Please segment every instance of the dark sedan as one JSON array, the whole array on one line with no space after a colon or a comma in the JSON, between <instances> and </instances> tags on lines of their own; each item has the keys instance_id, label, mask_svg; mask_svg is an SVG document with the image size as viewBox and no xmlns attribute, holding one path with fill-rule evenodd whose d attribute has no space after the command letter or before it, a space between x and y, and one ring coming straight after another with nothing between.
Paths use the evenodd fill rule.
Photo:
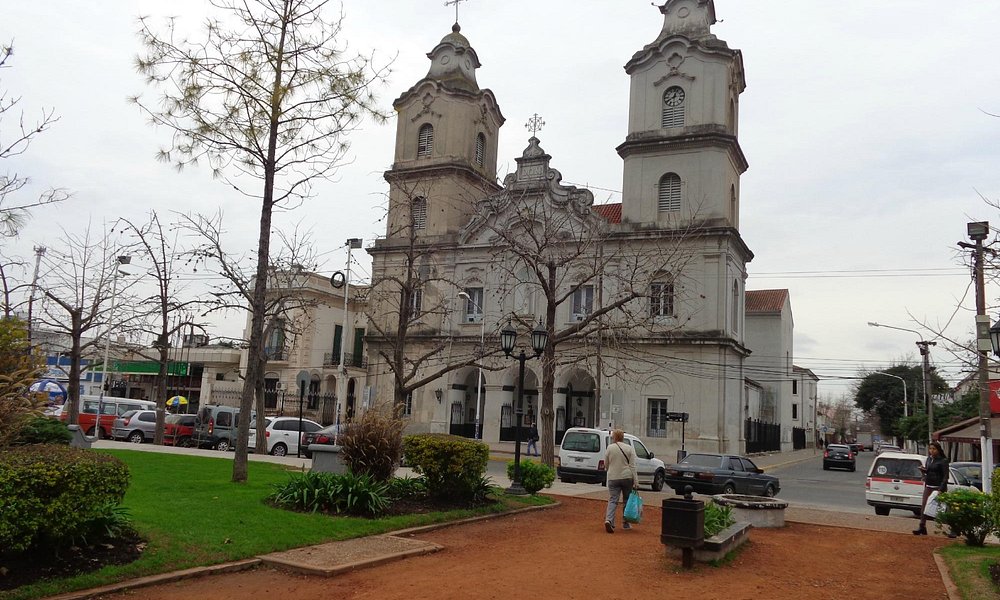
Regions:
<instances>
[{"instance_id":1,"label":"dark sedan","mask_svg":"<svg viewBox=\"0 0 1000 600\"><path fill-rule=\"evenodd\" d=\"M301 446L303 455L307 458L312 458L312 453L309 447L314 444L323 445L334 445L339 425L333 424L314 432L306 432L302 434Z\"/></svg>"},{"instance_id":2,"label":"dark sedan","mask_svg":"<svg viewBox=\"0 0 1000 600\"><path fill-rule=\"evenodd\" d=\"M856 469L856 462L855 453L848 445L838 444L829 444L824 452L823 463L823 469L828 470L832 468L844 468L854 472Z\"/></svg>"},{"instance_id":3,"label":"dark sedan","mask_svg":"<svg viewBox=\"0 0 1000 600\"><path fill-rule=\"evenodd\" d=\"M683 493L686 486L690 485L694 492L707 495L722 494L740 494L773 497L780 491L779 478L766 474L749 459L735 455L697 453L689 455L676 464L668 465L665 470L665 483L679 493Z\"/></svg>"},{"instance_id":4,"label":"dark sedan","mask_svg":"<svg viewBox=\"0 0 1000 600\"><path fill-rule=\"evenodd\" d=\"M977 462L964 462L960 461L950 463L951 468L957 471L968 480L968 485L974 486L982 492L982 474L981 463ZM994 465L994 469L1000 468L1000 463Z\"/></svg>"}]
</instances>

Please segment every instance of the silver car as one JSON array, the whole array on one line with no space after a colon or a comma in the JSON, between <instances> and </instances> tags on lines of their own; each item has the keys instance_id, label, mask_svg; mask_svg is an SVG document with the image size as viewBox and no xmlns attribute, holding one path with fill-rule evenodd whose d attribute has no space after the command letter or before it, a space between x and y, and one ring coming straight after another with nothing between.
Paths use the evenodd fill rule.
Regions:
<instances>
[{"instance_id":1,"label":"silver car","mask_svg":"<svg viewBox=\"0 0 1000 600\"><path fill-rule=\"evenodd\" d=\"M134 443L140 443L153 440L155 432L156 411L151 410L130 410L115 419L112 431L112 438L128 441Z\"/></svg>"}]
</instances>

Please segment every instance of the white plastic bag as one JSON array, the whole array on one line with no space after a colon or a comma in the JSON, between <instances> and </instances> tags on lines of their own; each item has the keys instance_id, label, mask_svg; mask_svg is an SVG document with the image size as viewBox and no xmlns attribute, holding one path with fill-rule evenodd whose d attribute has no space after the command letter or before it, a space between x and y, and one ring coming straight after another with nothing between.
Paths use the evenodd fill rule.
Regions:
<instances>
[{"instance_id":1,"label":"white plastic bag","mask_svg":"<svg viewBox=\"0 0 1000 600\"><path fill-rule=\"evenodd\" d=\"M941 507L937 501L938 491L934 489L929 496L926 504L923 510L924 515L929 518L936 518L937 515Z\"/></svg>"}]
</instances>

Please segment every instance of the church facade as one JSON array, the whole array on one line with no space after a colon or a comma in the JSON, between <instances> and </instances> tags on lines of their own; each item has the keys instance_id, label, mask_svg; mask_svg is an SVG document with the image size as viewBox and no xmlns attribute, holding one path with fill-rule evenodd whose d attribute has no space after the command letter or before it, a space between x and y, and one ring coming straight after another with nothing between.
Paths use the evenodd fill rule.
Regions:
<instances>
[{"instance_id":1,"label":"church facade","mask_svg":"<svg viewBox=\"0 0 1000 600\"><path fill-rule=\"evenodd\" d=\"M686 451L744 452L747 387L744 301L747 263L754 257L739 232L740 176L749 167L738 142L739 97L745 87L742 55L710 32L716 18L712 0L669 0L659 8L665 21L660 34L624 64L631 81L627 132L617 150L623 161L622 203L595 205L590 190L565 184L539 139L532 134L514 171L497 184L497 139L505 120L497 96L477 84L478 55L457 24L431 51L429 73L395 101L397 132L393 165L384 175L390 187L386 235L371 246L373 276L368 295L368 381L376 401L396 401L410 420L410 431L449 432L494 442L512 440L521 396L524 418L537 423L546 448L559 442L567 427L615 425L643 437L656 453L667 458L683 445ZM527 350L523 384L516 361L500 352L500 331L509 328L519 333L519 346ZM546 352L534 359L528 338L534 329L547 333Z\"/></svg>"}]
</instances>

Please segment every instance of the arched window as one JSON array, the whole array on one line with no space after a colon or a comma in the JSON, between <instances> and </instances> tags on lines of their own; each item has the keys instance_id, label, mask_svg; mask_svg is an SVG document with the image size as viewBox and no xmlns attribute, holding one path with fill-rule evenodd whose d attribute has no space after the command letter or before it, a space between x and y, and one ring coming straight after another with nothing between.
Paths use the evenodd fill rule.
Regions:
<instances>
[{"instance_id":1,"label":"arched window","mask_svg":"<svg viewBox=\"0 0 1000 600\"><path fill-rule=\"evenodd\" d=\"M740 303L739 285L738 281L734 280L732 291L732 329L735 334L739 329Z\"/></svg>"},{"instance_id":2,"label":"arched window","mask_svg":"<svg viewBox=\"0 0 1000 600\"><path fill-rule=\"evenodd\" d=\"M476 136L475 155L475 164L480 167L484 166L485 158L485 144L486 142L484 134L480 133Z\"/></svg>"},{"instance_id":3,"label":"arched window","mask_svg":"<svg viewBox=\"0 0 1000 600\"><path fill-rule=\"evenodd\" d=\"M665 274L656 278L658 279L650 284L650 316L654 319L658 317L670 317L674 316L674 286L673 277L669 274Z\"/></svg>"},{"instance_id":4,"label":"arched window","mask_svg":"<svg viewBox=\"0 0 1000 600\"><path fill-rule=\"evenodd\" d=\"M681 203L681 179L676 173L667 173L660 179L658 191L658 212L664 212L679 211Z\"/></svg>"},{"instance_id":5,"label":"arched window","mask_svg":"<svg viewBox=\"0 0 1000 600\"><path fill-rule=\"evenodd\" d=\"M415 197L412 202L412 219L414 229L425 229L427 221L427 200L423 197Z\"/></svg>"},{"instance_id":6,"label":"arched window","mask_svg":"<svg viewBox=\"0 0 1000 600\"><path fill-rule=\"evenodd\" d=\"M417 157L420 158L431 156L433 149L433 126L429 123L421 126L419 130L418 137Z\"/></svg>"},{"instance_id":7,"label":"arched window","mask_svg":"<svg viewBox=\"0 0 1000 600\"><path fill-rule=\"evenodd\" d=\"M680 127L684 126L685 122L685 92L681 87L675 86L666 89L663 95L663 100L661 125L663 128Z\"/></svg>"}]
</instances>

